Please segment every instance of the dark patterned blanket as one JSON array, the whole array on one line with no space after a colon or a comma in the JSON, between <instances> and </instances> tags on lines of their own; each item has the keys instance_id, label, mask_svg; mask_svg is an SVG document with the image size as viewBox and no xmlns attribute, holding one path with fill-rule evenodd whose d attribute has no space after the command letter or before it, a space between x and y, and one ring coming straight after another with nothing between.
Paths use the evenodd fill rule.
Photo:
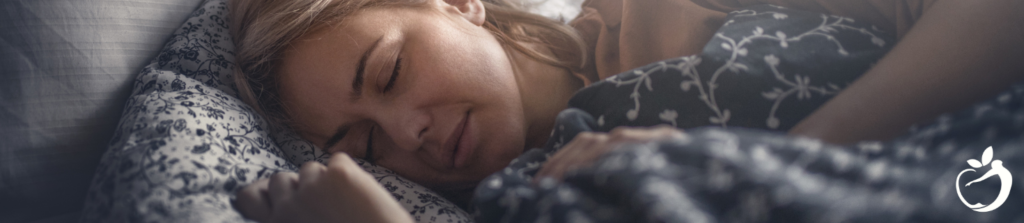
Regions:
<instances>
[{"instance_id":1,"label":"dark patterned blanket","mask_svg":"<svg viewBox=\"0 0 1024 223\"><path fill-rule=\"evenodd\" d=\"M862 142L854 146L834 146L813 139L788 137L782 131L792 127L867 70L891 45L894 39L866 24L847 18L802 12L765 5L731 13L727 22L700 55L671 59L619 74L580 91L560 115L550 140L544 148L531 150L512 162L509 167L485 179L477 189L471 210L478 222L1000 222L1023 221L1024 198L1021 184L1013 185L1013 173L1024 174L1024 84L1018 84L996 97L959 112L944 115L931 124L912 128L909 135L887 142ZM630 144L598 160L592 167L567 174L564 182L542 181L535 186L529 182L547 158L581 131L608 131L617 126L647 126L666 123L686 130L687 138L666 141Z\"/></svg>"}]
</instances>

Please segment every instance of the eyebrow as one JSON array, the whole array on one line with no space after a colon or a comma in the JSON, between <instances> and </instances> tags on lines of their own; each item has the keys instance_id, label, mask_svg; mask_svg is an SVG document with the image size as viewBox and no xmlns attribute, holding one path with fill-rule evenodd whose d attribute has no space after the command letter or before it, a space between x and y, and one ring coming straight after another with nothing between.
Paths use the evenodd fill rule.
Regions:
<instances>
[{"instance_id":1,"label":"eyebrow","mask_svg":"<svg viewBox=\"0 0 1024 223\"><path fill-rule=\"evenodd\" d=\"M356 99L360 98L362 94L362 88L364 84L365 80L365 71L366 63L368 59L370 54L375 50L383 38L382 36L376 40L364 53L361 57L356 70L355 76L352 82L352 88L351 96Z\"/></svg>"}]
</instances>

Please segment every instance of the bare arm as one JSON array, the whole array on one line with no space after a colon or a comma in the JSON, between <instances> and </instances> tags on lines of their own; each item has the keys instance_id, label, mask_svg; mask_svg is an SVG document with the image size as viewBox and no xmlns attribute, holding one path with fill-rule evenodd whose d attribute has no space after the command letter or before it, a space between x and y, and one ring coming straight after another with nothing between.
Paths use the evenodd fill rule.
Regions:
<instances>
[{"instance_id":1,"label":"bare arm","mask_svg":"<svg viewBox=\"0 0 1024 223\"><path fill-rule=\"evenodd\" d=\"M991 97L1024 78L1024 12L1024 0L945 0L934 3L900 42L866 74L791 130L790 134L807 136L821 139L827 142L843 144L864 140L884 140L903 134L910 125L932 120L943 113L963 108L984 99Z\"/></svg>"}]
</instances>

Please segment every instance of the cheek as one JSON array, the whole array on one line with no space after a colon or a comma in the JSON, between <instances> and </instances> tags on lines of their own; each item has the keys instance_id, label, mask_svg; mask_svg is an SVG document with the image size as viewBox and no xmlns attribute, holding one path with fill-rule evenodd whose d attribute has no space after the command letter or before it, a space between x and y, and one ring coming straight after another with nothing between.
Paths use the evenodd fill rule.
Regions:
<instances>
[{"instance_id":1,"label":"cheek","mask_svg":"<svg viewBox=\"0 0 1024 223\"><path fill-rule=\"evenodd\" d=\"M489 110L481 109L476 113L479 124L476 128L481 132L480 143L481 150L485 150L488 157L481 157L479 158L495 161L499 158L505 159L512 154L516 156L521 153L525 144L526 129L522 106L515 106L517 105L501 106L502 110Z\"/></svg>"},{"instance_id":2,"label":"cheek","mask_svg":"<svg viewBox=\"0 0 1024 223\"><path fill-rule=\"evenodd\" d=\"M476 36L468 36L413 43L407 52L411 58L418 58L409 62L410 74L416 77L411 81L417 90L409 93L420 102L431 101L449 103L467 104L472 111L475 128L478 133L477 151L473 156L477 163L471 163L468 169L455 174L454 178L464 180L470 179L479 180L507 165L510 161L521 154L525 145L526 125L521 95L509 60L503 48L493 39L480 39Z\"/></svg>"},{"instance_id":3,"label":"cheek","mask_svg":"<svg viewBox=\"0 0 1024 223\"><path fill-rule=\"evenodd\" d=\"M413 52L425 59L424 69L430 69L442 79L447 79L454 83L465 85L464 89L497 91L498 92L511 92L515 91L516 86L511 64L505 50L497 40L485 31L474 30L468 31L440 25L436 30L421 33L420 38L412 39Z\"/></svg>"},{"instance_id":4,"label":"cheek","mask_svg":"<svg viewBox=\"0 0 1024 223\"><path fill-rule=\"evenodd\" d=\"M480 110L496 110L486 112L503 113L508 117L517 117L522 118L522 103L518 85L511 64L505 52L497 42L474 39L456 38L425 43L419 46L417 50L411 53L422 59L410 62L410 66L417 70L412 74L418 76L412 82L423 90L414 93L424 97L437 97L425 100L435 99L458 103L467 103Z\"/></svg>"},{"instance_id":5,"label":"cheek","mask_svg":"<svg viewBox=\"0 0 1024 223\"><path fill-rule=\"evenodd\" d=\"M477 154L477 160L481 160L473 171L474 178L481 179L494 172L503 168L513 159L521 154L525 145L526 127L522 98L510 63L503 49L497 43L493 45L482 44L468 48L463 51L461 63L457 62L451 67L460 67L466 70L460 78L462 83L472 88L471 94L477 97L479 107L475 111L479 116L480 145L477 146L481 153Z\"/></svg>"}]
</instances>

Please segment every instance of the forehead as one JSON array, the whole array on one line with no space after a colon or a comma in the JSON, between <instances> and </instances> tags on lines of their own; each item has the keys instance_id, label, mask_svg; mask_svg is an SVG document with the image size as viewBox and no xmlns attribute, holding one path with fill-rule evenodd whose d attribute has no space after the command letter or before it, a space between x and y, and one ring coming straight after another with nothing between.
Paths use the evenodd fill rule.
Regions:
<instances>
[{"instance_id":1,"label":"forehead","mask_svg":"<svg viewBox=\"0 0 1024 223\"><path fill-rule=\"evenodd\" d=\"M377 7L367 9L347 17L342 22L325 26L307 33L292 41L282 54L283 58L277 71L279 82L279 92L281 103L292 120L293 128L312 138L325 138L339 126L359 118L340 115L355 108L349 101L351 85L360 59L375 41L383 37L399 38L409 21L423 20L423 12L409 8L391 8Z\"/></svg>"},{"instance_id":2,"label":"forehead","mask_svg":"<svg viewBox=\"0 0 1024 223\"><path fill-rule=\"evenodd\" d=\"M346 101L359 59L376 39L397 28L401 24L390 19L366 19L378 13L369 10L351 16L341 23L325 26L307 33L292 41L283 53L277 75L279 82L279 93L281 102L296 126L292 126L303 132L324 134L347 120L341 120L335 115L330 115L345 108ZM321 120L315 123L307 120Z\"/></svg>"},{"instance_id":3,"label":"forehead","mask_svg":"<svg viewBox=\"0 0 1024 223\"><path fill-rule=\"evenodd\" d=\"M283 53L282 72L288 74L289 69L300 68L312 59L330 55L335 57L336 61L348 61L349 57L357 57L370 46L373 40L391 30L396 29L401 25L395 16L380 16L388 14L381 10L368 9L362 12L351 15L341 22L327 25L309 31L289 43Z\"/></svg>"},{"instance_id":4,"label":"forehead","mask_svg":"<svg viewBox=\"0 0 1024 223\"><path fill-rule=\"evenodd\" d=\"M302 90L300 89L284 89L295 84L304 85L296 82L312 82L324 84L332 84L323 78L335 80L337 75L352 77L360 58L374 42L384 36L395 37L402 34L405 25L423 14L407 8L392 8L376 7L364 10L347 17L341 22L324 26L310 31L291 42L282 53L282 60L277 72L282 85L282 91Z\"/></svg>"}]
</instances>

